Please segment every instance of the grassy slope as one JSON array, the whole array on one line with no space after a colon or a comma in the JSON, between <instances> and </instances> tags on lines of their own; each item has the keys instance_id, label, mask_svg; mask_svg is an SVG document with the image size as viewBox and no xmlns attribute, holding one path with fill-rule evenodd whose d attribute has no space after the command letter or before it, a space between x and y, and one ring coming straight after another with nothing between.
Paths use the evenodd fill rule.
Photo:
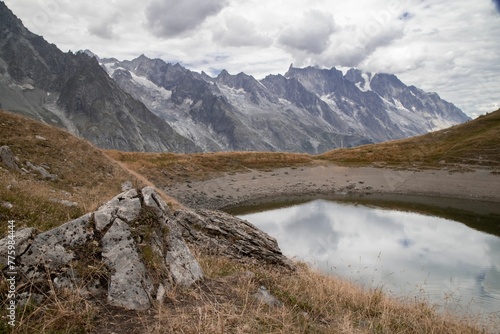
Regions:
<instances>
[{"instance_id":1,"label":"grassy slope","mask_svg":"<svg viewBox=\"0 0 500 334\"><path fill-rule=\"evenodd\" d=\"M390 165L403 166L413 165L436 166L442 163L456 163L469 165L500 166L500 109L492 113L480 117L470 122L439 131L416 137L373 145L367 145L350 149L338 149L322 154L319 158L337 163L363 165L380 162Z\"/></svg>"},{"instance_id":2,"label":"grassy slope","mask_svg":"<svg viewBox=\"0 0 500 334\"><path fill-rule=\"evenodd\" d=\"M135 179L91 144L77 138L66 132L14 114L0 111L0 146L8 145L15 156L19 158L18 165L27 169L26 162L30 162L38 166L45 166L49 172L58 176L56 181L42 180L38 173L26 174L9 171L0 164L0 202L8 202L13 205L13 209L8 209L0 204L0 218L3 223L8 219L15 220L18 228L25 226L33 226L43 231L59 225L94 209L120 192L122 183L129 180L135 183ZM77 207L69 207L51 200L66 200L78 203ZM0 236L6 233L6 229L1 229ZM36 136L46 138L38 140Z\"/></svg>"},{"instance_id":3,"label":"grassy slope","mask_svg":"<svg viewBox=\"0 0 500 334\"><path fill-rule=\"evenodd\" d=\"M43 305L19 310L17 333L49 332L65 333L82 332L126 331L130 333L152 332L219 333L227 332L236 333L420 333L424 332L447 333L480 333L481 331L466 321L440 315L422 301L400 302L385 296L380 290L364 291L352 284L314 272L302 265L296 273L283 272L276 268L243 265L226 259L197 254L207 278L194 289L185 290L177 288L168 293L166 304L158 305L150 312L143 313L127 312L87 300L71 291L51 295ZM10 219L16 219L17 227L32 226L45 230L93 209L118 193L122 182L129 180L136 182L130 174L112 161L99 149L60 130L8 113L0 112L0 145L8 145L19 159L19 166L25 166L26 161L49 167L50 172L59 176L56 181L45 181L34 175L25 175L0 168L0 201L8 201L14 205L13 209L0 208L1 227ZM180 179L209 177L222 171L241 172L248 168L263 169L316 163L313 157L305 155L273 153L228 153L185 155L106 152L144 175ZM283 308L271 309L254 301L250 296L260 285L264 285L284 302ZM67 199L80 203L76 209L48 201L49 198ZM7 329L4 322L0 319L0 333ZM3 313L6 305L0 305ZM5 287L0 286L3 296ZM37 139L41 135L45 140Z\"/></svg>"}]
</instances>

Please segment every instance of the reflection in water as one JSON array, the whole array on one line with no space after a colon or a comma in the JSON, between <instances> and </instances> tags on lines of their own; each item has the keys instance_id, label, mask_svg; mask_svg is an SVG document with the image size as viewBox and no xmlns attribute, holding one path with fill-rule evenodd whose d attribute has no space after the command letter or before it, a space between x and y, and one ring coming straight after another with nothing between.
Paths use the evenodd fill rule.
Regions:
<instances>
[{"instance_id":1,"label":"reflection in water","mask_svg":"<svg viewBox=\"0 0 500 334\"><path fill-rule=\"evenodd\" d=\"M384 291L401 296L419 295L443 307L468 312L500 312L500 238L474 230L460 223L444 219L414 213L386 210L357 205L349 205L320 200L316 200L305 204L241 216L277 239L281 249L288 256L311 262L322 270L342 276L371 288L382 287Z\"/></svg>"}]
</instances>

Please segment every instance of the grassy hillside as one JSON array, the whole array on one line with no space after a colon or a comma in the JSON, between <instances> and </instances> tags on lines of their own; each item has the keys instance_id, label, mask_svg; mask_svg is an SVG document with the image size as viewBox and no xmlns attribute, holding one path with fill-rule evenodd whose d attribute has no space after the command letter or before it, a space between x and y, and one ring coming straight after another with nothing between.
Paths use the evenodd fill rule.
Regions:
<instances>
[{"instance_id":1,"label":"grassy hillside","mask_svg":"<svg viewBox=\"0 0 500 334\"><path fill-rule=\"evenodd\" d=\"M389 165L402 166L416 165L435 166L442 164L461 164L479 166L500 166L500 109L487 115L482 116L470 122L439 131L416 137L372 145L367 145L350 149L338 149L330 151L319 156L320 159L346 164L363 165L374 163L384 163Z\"/></svg>"},{"instance_id":2,"label":"grassy hillside","mask_svg":"<svg viewBox=\"0 0 500 334\"><path fill-rule=\"evenodd\" d=\"M42 124L33 120L0 110L0 146L7 145L18 159L17 165L30 173L8 171L0 162L0 221L15 220L17 227L32 226L42 230L50 229L94 209L120 192L122 183L128 180L136 183L134 177L129 174L92 145L60 129ZM45 168L48 172L58 176L54 181L43 179L40 174L30 169L26 162ZM77 206L68 206L59 202L64 201L77 203ZM6 229L0 229L0 237L6 233ZM13 206L9 209L6 205L7 202Z\"/></svg>"}]
</instances>

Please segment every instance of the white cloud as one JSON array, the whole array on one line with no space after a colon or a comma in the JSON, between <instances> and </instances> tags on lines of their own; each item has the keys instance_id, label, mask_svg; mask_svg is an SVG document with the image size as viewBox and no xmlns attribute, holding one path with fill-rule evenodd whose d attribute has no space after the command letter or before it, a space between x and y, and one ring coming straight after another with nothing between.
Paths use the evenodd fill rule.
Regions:
<instances>
[{"instance_id":1,"label":"white cloud","mask_svg":"<svg viewBox=\"0 0 500 334\"><path fill-rule=\"evenodd\" d=\"M244 0L217 0L197 1L151 0L140 2L129 0L112 0L104 2L95 0L5 0L5 2L30 30L41 35L64 51L88 48L102 57L115 57L121 59L130 59L142 54L184 64L194 70L215 74L224 68L231 73L244 72L259 78L271 73L284 73L292 61L295 66L316 65L328 68L334 66L356 66L364 70L394 73L404 82L438 94L471 115L495 110L500 104L500 44L500 10L498 0L454 1L452 5L446 0L421 1L401 0L361 0L345 2L335 2L323 0Z\"/></svg>"},{"instance_id":2,"label":"white cloud","mask_svg":"<svg viewBox=\"0 0 500 334\"><path fill-rule=\"evenodd\" d=\"M219 45L232 47L251 46L259 46L263 47L270 46L273 42L270 37L258 32L255 24L242 16L234 13L231 13L224 16L224 24L214 29L213 36L213 41Z\"/></svg>"},{"instance_id":3,"label":"white cloud","mask_svg":"<svg viewBox=\"0 0 500 334\"><path fill-rule=\"evenodd\" d=\"M113 32L114 25L118 22L119 18L119 13L114 13L114 14L100 21L96 21L89 24L88 30L91 34L100 37L104 39L108 39L110 40L119 38L120 37Z\"/></svg>"},{"instance_id":4,"label":"white cloud","mask_svg":"<svg viewBox=\"0 0 500 334\"><path fill-rule=\"evenodd\" d=\"M313 54L321 54L328 47L331 34L334 32L335 26L333 16L329 13L324 12L317 9L313 9L305 12L298 22L292 22L286 27L282 31L278 39L279 43L292 50L292 54L295 51L303 52Z\"/></svg>"}]
</instances>

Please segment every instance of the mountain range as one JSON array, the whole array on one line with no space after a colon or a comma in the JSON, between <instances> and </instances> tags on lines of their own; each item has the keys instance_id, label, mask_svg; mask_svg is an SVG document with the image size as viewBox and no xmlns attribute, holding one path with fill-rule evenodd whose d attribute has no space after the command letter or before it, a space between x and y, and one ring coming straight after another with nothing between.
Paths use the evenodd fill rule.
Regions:
<instances>
[{"instance_id":1,"label":"mountain range","mask_svg":"<svg viewBox=\"0 0 500 334\"><path fill-rule=\"evenodd\" d=\"M4 3L0 1L0 107L59 126L104 148L132 151L172 151L176 152L254 150L261 151L286 151L319 153L338 147L347 147L408 137L440 129L470 120L463 112L452 104L443 100L435 93L428 93L413 86L407 86L394 75L381 73L365 73L357 69L342 70L312 67L296 68L292 65L284 75L269 75L260 81L244 73L233 75L224 70L215 77L192 71L178 64L170 64L158 59L151 59L143 55L130 61L121 61L111 58L101 59L89 51L63 53L54 45L27 30Z\"/></svg>"}]
</instances>

